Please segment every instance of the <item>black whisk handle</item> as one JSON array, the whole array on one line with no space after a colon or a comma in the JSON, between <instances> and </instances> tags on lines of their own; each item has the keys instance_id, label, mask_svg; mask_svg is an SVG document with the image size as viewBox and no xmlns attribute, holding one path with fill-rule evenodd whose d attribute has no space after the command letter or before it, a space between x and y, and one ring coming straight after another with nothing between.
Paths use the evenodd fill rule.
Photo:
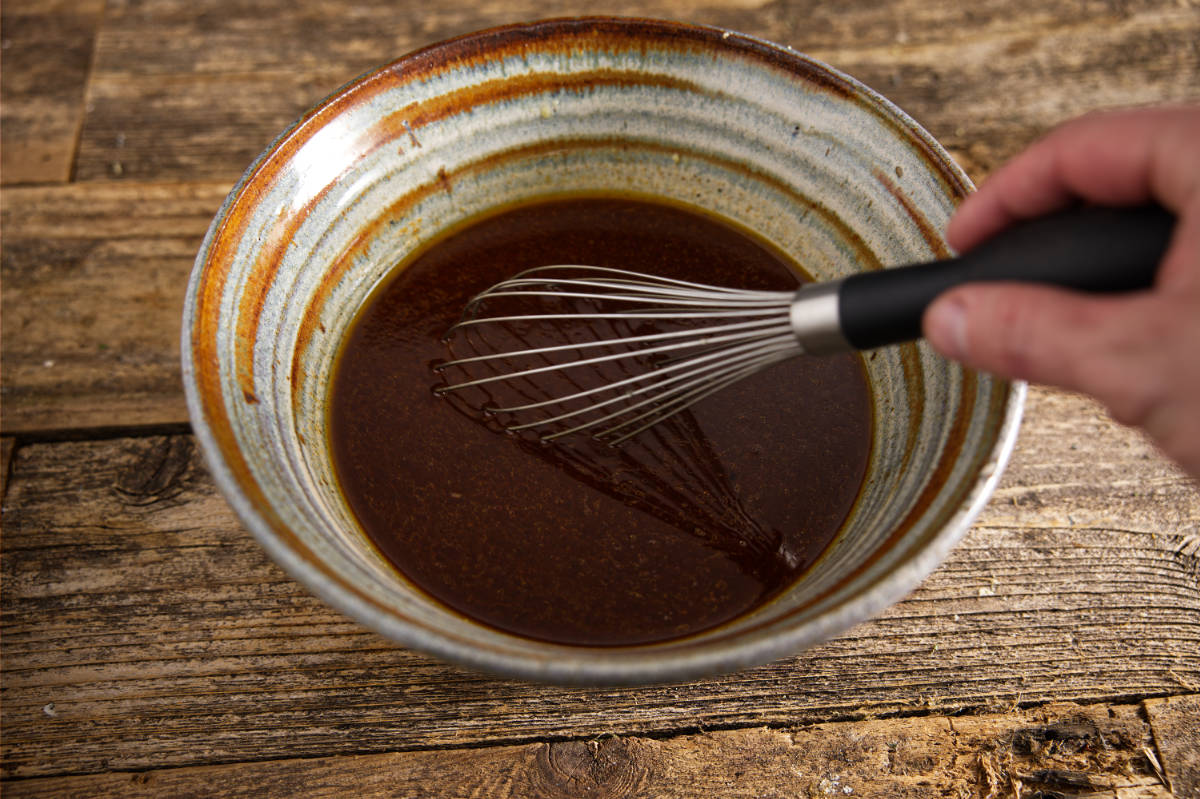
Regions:
<instances>
[{"instance_id":1,"label":"black whisk handle","mask_svg":"<svg viewBox=\"0 0 1200 799\"><path fill-rule=\"evenodd\" d=\"M1080 207L1022 223L997 234L959 258L856 274L843 280L838 291L838 316L843 336L857 349L863 350L920 338L922 316L927 306L945 290L969 282L1034 282L1094 293L1122 293L1150 288L1175 223L1174 216L1157 205L1128 208Z\"/></svg>"}]
</instances>

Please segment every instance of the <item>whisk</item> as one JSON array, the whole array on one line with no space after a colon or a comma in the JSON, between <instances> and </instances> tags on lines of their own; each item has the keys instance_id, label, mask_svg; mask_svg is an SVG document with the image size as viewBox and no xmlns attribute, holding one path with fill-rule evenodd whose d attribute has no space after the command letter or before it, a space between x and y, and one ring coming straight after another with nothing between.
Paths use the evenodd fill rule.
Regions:
<instances>
[{"instance_id":1,"label":"whisk","mask_svg":"<svg viewBox=\"0 0 1200 799\"><path fill-rule=\"evenodd\" d=\"M923 311L938 294L961 283L988 281L1037 282L1090 292L1130 292L1150 287L1174 224L1174 217L1156 205L1136 208L1082 207L1019 224L958 258L855 274L832 282L806 284L796 291L761 291L712 286L607 267L555 265L529 269L484 291L469 301L459 322L445 335L453 358L433 367L444 381L434 391L459 396L475 391L474 407L508 432L532 434L545 441L580 433L617 445L723 388L777 362L800 355L867 349L918 339Z\"/></svg>"}]
</instances>

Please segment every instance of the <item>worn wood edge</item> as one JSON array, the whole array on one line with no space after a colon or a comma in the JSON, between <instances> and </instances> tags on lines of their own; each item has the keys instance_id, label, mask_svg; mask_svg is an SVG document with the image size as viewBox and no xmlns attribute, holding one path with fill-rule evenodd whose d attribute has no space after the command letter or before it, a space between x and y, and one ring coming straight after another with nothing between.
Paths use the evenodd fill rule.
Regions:
<instances>
[{"instance_id":1,"label":"worn wood edge","mask_svg":"<svg viewBox=\"0 0 1200 799\"><path fill-rule=\"evenodd\" d=\"M194 432L189 421L148 422L143 424L105 425L74 427L19 429L11 431L6 428L1 431L6 438L22 444L59 443L101 441L129 438L140 438L176 435L190 435Z\"/></svg>"},{"instance_id":2,"label":"worn wood edge","mask_svg":"<svg viewBox=\"0 0 1200 799\"><path fill-rule=\"evenodd\" d=\"M1140 705L1056 703L1009 713L972 716L932 716L780 727L756 727L664 737L613 735L511 745L285 759L6 781L5 792L12 796L55 797L79 796L289 796L299 791L307 796L513 796L544 797L707 796L1021 796L1026 791L1058 796L1169 797L1151 749L1151 734Z\"/></svg>"},{"instance_id":3,"label":"worn wood edge","mask_svg":"<svg viewBox=\"0 0 1200 799\"><path fill-rule=\"evenodd\" d=\"M1177 799L1200 799L1200 692L1194 694L1147 700L1143 703L1154 737L1159 762L1151 764L1156 768L1161 768L1164 779ZM1190 690L1200 691L1200 685L1190 684Z\"/></svg>"},{"instance_id":4,"label":"worn wood edge","mask_svg":"<svg viewBox=\"0 0 1200 799\"><path fill-rule=\"evenodd\" d=\"M8 436L0 438L0 504L2 504L7 491L7 487L11 469L12 460L16 443L15 438Z\"/></svg>"}]
</instances>

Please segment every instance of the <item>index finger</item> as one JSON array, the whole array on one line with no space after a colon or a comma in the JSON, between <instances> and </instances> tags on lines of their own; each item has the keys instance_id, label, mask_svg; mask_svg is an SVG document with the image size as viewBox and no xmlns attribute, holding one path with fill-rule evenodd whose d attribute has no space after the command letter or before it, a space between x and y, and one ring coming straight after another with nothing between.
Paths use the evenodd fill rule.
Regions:
<instances>
[{"instance_id":1,"label":"index finger","mask_svg":"<svg viewBox=\"0 0 1200 799\"><path fill-rule=\"evenodd\" d=\"M947 229L948 243L962 252L1016 221L1051 213L1079 200L1108 205L1135 205L1155 200L1182 217L1191 205L1200 224L1200 107L1170 107L1089 114L1060 126L1000 169L960 206Z\"/></svg>"}]
</instances>

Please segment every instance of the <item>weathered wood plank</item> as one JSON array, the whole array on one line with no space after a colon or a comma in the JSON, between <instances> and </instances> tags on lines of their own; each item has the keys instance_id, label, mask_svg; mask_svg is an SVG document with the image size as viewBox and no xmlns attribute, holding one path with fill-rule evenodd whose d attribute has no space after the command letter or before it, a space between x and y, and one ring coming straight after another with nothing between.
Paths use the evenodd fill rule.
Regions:
<instances>
[{"instance_id":1,"label":"weathered wood plank","mask_svg":"<svg viewBox=\"0 0 1200 799\"><path fill-rule=\"evenodd\" d=\"M726 797L839 796L886 797L1063 795L1171 799L1144 754L1150 733L1138 706L1057 704L1004 715L942 716L821 724L780 729L744 729L656 739L632 736L549 743L275 761L8 782L10 796L61 797L261 796L462 797L469 796L551 798L566 797Z\"/></svg>"},{"instance_id":2,"label":"weathered wood plank","mask_svg":"<svg viewBox=\"0 0 1200 799\"><path fill-rule=\"evenodd\" d=\"M1200 693L1145 702L1146 709L1168 783L1175 797L1179 799L1200 799ZM1194 690L1200 687L1191 683L1190 688Z\"/></svg>"},{"instance_id":3,"label":"weathered wood plank","mask_svg":"<svg viewBox=\"0 0 1200 799\"><path fill-rule=\"evenodd\" d=\"M1164 102L1200 101L1200 47L1200 18L1190 6L1168 2L1119 2L1013 3L1000 1L983 4L904 3L880 5L877 13L886 17L879 40L863 46L854 31L860 20L846 17L840 5L829 8L839 19L839 37L812 48L813 54L852 74L898 103L936 136L977 182L1055 124L1092 110ZM806 17L797 15L780 39L792 44L804 36Z\"/></svg>"},{"instance_id":4,"label":"weathered wood plank","mask_svg":"<svg viewBox=\"0 0 1200 799\"><path fill-rule=\"evenodd\" d=\"M801 722L1063 700L1109 701L1182 692L1180 680L1200 683L1200 558L1192 541L1200 529L1200 496L1194 484L1163 463L1135 433L1111 426L1090 403L1038 390L1031 404L1026 436L996 502L951 557L914 595L867 624L802 655L725 678L635 690L548 688L470 674L394 646L324 606L272 565L236 521L204 472L187 436L22 446L5 505L0 636L5 724L4 776L22 777L600 735Z\"/></svg>"},{"instance_id":5,"label":"weathered wood plank","mask_svg":"<svg viewBox=\"0 0 1200 799\"><path fill-rule=\"evenodd\" d=\"M605 7L605 13L657 16L729 27L774 40L827 61L878 89L914 115L959 156L977 179L1054 123L1093 108L1174 100L1200 100L1200 19L1188 4L1165 0L1042 3L999 0L964 5L906 0L826 4L785 0L769 3L756 0L629 0ZM411 1L374 0L353 5L318 2L227 3L217 12L180 0L151 4L111 2L99 40L78 164L79 179L231 180L289 123L320 98L353 77L416 48L453 35L513 21L593 12L570 0L433 5Z\"/></svg>"},{"instance_id":6,"label":"weathered wood plank","mask_svg":"<svg viewBox=\"0 0 1200 799\"><path fill-rule=\"evenodd\" d=\"M3 139L0 149L0 179L4 184L58 182L69 181L77 142L84 115L84 94L96 33L104 6L103 0L77 0L73 2L47 2L43 0L6 0L0 12L0 34L2 38L3 69L0 73L0 129Z\"/></svg>"},{"instance_id":7,"label":"weathered wood plank","mask_svg":"<svg viewBox=\"0 0 1200 799\"><path fill-rule=\"evenodd\" d=\"M186 422L180 377L179 330L187 279L203 234L230 186L210 183L176 185L103 184L8 188L0 199L0 222L6 235L0 258L0 278L3 282L0 344L4 366L0 379L4 407L2 424L5 434L60 428L99 427Z\"/></svg>"}]
</instances>

